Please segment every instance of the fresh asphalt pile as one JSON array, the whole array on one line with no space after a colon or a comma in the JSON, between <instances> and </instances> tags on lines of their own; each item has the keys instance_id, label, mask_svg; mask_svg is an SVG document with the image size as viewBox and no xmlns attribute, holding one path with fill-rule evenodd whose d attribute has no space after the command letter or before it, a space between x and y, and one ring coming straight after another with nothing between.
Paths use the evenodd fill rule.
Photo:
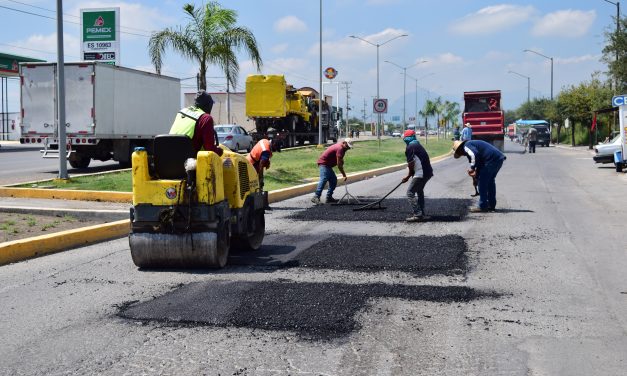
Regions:
<instances>
[{"instance_id":1,"label":"fresh asphalt pile","mask_svg":"<svg viewBox=\"0 0 627 376\"><path fill-rule=\"evenodd\" d=\"M356 205L316 205L297 212L288 218L303 221L321 220L326 221L368 221L391 222L403 222L408 216L412 215L411 208L406 198L387 198L380 205L386 209L376 209L355 211L354 209L360 207ZM431 216L431 221L447 222L454 221L461 221L467 214L468 208L472 201L467 199L445 198L427 198L425 201L425 211L427 215ZM356 197L365 204L375 201L370 197Z\"/></svg>"},{"instance_id":2,"label":"fresh asphalt pile","mask_svg":"<svg viewBox=\"0 0 627 376\"><path fill-rule=\"evenodd\" d=\"M419 275L448 274L460 274L466 272L466 244L463 238L457 235L439 236L400 237L396 236L354 236L334 235L316 244L297 255L288 265L313 268L365 271L401 271Z\"/></svg>"},{"instance_id":3,"label":"fresh asphalt pile","mask_svg":"<svg viewBox=\"0 0 627 376\"><path fill-rule=\"evenodd\" d=\"M129 319L178 325L232 327L293 332L303 339L310 340L326 340L343 337L361 328L355 317L358 312L368 308L371 299L392 298L416 301L447 302L467 302L478 298L495 297L495 293L483 293L467 287L459 286L417 286L382 284L300 283L283 281L243 282L206 281L188 284L153 300L123 307L118 315Z\"/></svg>"}]
</instances>

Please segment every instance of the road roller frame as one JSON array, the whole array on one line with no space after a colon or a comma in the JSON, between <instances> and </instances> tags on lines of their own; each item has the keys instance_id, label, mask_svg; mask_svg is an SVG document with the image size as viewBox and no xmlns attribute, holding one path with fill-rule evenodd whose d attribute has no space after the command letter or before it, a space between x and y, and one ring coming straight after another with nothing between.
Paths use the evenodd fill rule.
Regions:
<instances>
[{"instance_id":1,"label":"road roller frame","mask_svg":"<svg viewBox=\"0 0 627 376\"><path fill-rule=\"evenodd\" d=\"M221 268L226 264L231 247L242 250L256 250L260 248L265 231L263 195L259 190L259 181L255 169L244 157L225 148L221 157L213 152L201 151L194 155L190 140L187 136L173 135L162 135L155 138L154 154L151 156L140 147L132 154L133 206L130 213L131 225L129 244L133 261L138 266L144 268ZM196 170L186 171L184 164L189 157L196 157Z\"/></svg>"}]
</instances>

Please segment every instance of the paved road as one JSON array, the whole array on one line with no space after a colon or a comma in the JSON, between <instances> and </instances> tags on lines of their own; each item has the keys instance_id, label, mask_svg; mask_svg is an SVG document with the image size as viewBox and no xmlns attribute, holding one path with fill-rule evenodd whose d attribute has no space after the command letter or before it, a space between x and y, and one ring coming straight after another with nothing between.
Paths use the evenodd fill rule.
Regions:
<instances>
[{"instance_id":1,"label":"paved road","mask_svg":"<svg viewBox=\"0 0 627 376\"><path fill-rule=\"evenodd\" d=\"M21 145L14 142L3 142L0 148L0 185L6 185L32 181L52 179L58 177L59 162L58 159L46 159L42 158L40 153L41 147L29 145ZM117 162L111 161L102 162L92 160L89 167L85 169L74 169L68 163L68 175L73 176L88 173L92 173L112 170L120 168Z\"/></svg>"},{"instance_id":2,"label":"paved road","mask_svg":"<svg viewBox=\"0 0 627 376\"><path fill-rule=\"evenodd\" d=\"M328 222L287 219L311 204L306 196L279 203L267 218L268 233L260 255L233 255L231 265L220 271L137 271L130 259L127 241L123 239L0 267L0 374L56 375L61 374L140 374L280 375L297 374L350 375L620 375L627 369L627 260L624 224L627 175L594 166L587 151L540 147L535 155L523 154L518 146L509 144L508 158L497 180L500 211L411 225L395 220L394 213L373 214L370 220ZM435 165L435 176L426 187L431 212L443 202L469 198L472 188L464 160L447 159ZM382 196L404 175L400 172L349 185L350 192L357 196ZM400 189L390 197L390 208L401 200L403 193ZM320 254L338 262L320 267ZM397 264L403 254L417 264ZM386 264L385 269L367 267L366 262ZM350 207L345 219L351 219Z\"/></svg>"}]
</instances>

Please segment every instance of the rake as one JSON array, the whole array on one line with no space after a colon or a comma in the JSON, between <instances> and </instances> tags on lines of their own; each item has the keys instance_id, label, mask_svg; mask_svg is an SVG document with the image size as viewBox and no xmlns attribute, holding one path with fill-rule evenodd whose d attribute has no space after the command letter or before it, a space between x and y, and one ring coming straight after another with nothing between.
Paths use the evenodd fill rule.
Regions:
<instances>
[{"instance_id":1,"label":"rake","mask_svg":"<svg viewBox=\"0 0 627 376\"><path fill-rule=\"evenodd\" d=\"M345 194L333 205L342 205L344 204L344 200L346 201L345 204L351 205L351 200L354 200L355 205L356 204L361 204L361 202L355 197L348 192L347 183L344 184L345 190Z\"/></svg>"},{"instance_id":2,"label":"rake","mask_svg":"<svg viewBox=\"0 0 627 376\"><path fill-rule=\"evenodd\" d=\"M393 189L380 199L376 201L360 207L353 209L353 211L370 210L381 210L386 208L381 206L382 201L386 198L392 193L399 187L403 184L402 180L398 185L393 188Z\"/></svg>"}]
</instances>

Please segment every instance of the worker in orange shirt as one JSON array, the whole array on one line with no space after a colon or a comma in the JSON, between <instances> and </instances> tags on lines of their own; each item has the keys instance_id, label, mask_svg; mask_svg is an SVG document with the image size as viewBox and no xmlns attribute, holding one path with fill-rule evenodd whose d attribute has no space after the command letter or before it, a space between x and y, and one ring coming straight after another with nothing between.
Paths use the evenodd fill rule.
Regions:
<instances>
[{"instance_id":1,"label":"worker in orange shirt","mask_svg":"<svg viewBox=\"0 0 627 376\"><path fill-rule=\"evenodd\" d=\"M271 164L270 161L274 152L281 152L281 142L275 138L276 136L276 132L273 128L269 128L266 133L264 138L263 138L255 145L247 156L248 161L253 165L258 174L260 187L260 191L263 192L264 180L264 170L269 169ZM267 201L266 197L266 208L269 208Z\"/></svg>"}]
</instances>

